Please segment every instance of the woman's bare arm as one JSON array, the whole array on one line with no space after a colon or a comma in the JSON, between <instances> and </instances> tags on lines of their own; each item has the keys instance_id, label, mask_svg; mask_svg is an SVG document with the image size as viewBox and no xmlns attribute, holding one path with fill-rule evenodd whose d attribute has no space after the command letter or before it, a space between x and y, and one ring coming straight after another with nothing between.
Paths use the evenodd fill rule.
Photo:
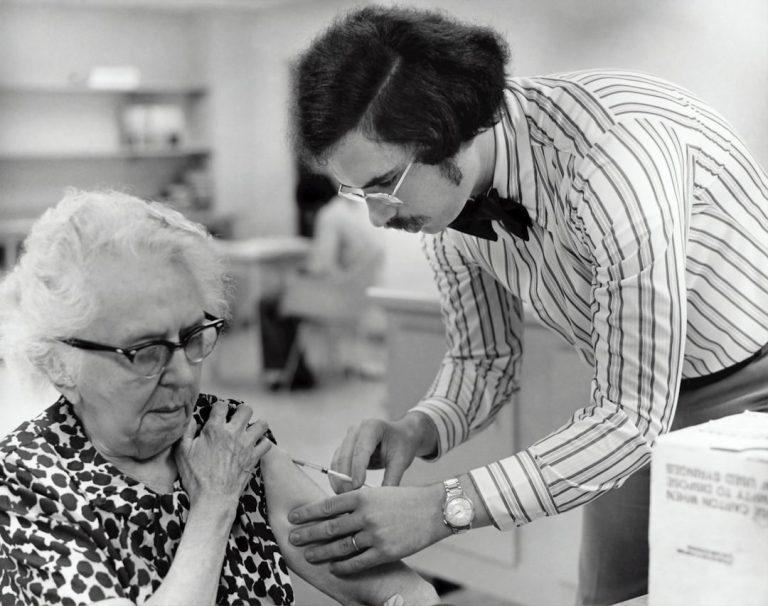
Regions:
<instances>
[{"instance_id":1,"label":"woman's bare arm","mask_svg":"<svg viewBox=\"0 0 768 606\"><path fill-rule=\"evenodd\" d=\"M344 604L380 605L395 594L403 596L405 605L424 606L435 604L440 601L433 587L401 562L386 565L355 575L340 577L330 572L329 564L312 564L306 561L302 548L293 546L288 539L291 528L287 515L294 508L323 498L328 495L305 474L294 465L289 455L279 447L274 447L261 458L262 473L264 478L269 515L269 523L289 567L297 574L320 590Z\"/></svg>"}]
</instances>

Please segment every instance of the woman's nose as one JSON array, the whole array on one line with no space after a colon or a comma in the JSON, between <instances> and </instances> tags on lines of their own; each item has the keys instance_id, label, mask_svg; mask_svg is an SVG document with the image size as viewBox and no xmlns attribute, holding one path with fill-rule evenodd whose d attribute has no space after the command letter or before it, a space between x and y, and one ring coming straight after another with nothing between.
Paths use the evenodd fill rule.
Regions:
<instances>
[{"instance_id":1,"label":"woman's nose","mask_svg":"<svg viewBox=\"0 0 768 606\"><path fill-rule=\"evenodd\" d=\"M369 200L366 201L368 208L370 222L376 227L384 227L388 221L396 215L396 210L392 207L375 200Z\"/></svg>"},{"instance_id":2,"label":"woman's nose","mask_svg":"<svg viewBox=\"0 0 768 606\"><path fill-rule=\"evenodd\" d=\"M162 374L162 382L168 384L183 385L191 383L196 378L196 368L200 363L191 363L188 359L183 349L175 349Z\"/></svg>"}]
</instances>

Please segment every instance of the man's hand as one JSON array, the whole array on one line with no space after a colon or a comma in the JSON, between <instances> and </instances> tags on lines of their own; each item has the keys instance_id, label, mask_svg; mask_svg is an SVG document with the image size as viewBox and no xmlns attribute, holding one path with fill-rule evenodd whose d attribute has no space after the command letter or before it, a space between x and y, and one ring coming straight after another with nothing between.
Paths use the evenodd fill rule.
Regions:
<instances>
[{"instance_id":1,"label":"man's hand","mask_svg":"<svg viewBox=\"0 0 768 606\"><path fill-rule=\"evenodd\" d=\"M352 483L330 479L335 492L339 493L360 488L364 483L367 469L376 469L385 468L382 486L398 486L405 471L412 463L415 457L427 455L436 450L437 444L437 434L432 422L427 416L420 413L409 413L397 422L389 422L377 419L369 419L354 427L350 428L344 440L334 454L330 468L353 477Z\"/></svg>"},{"instance_id":2,"label":"man's hand","mask_svg":"<svg viewBox=\"0 0 768 606\"><path fill-rule=\"evenodd\" d=\"M293 510L288 520L295 525L290 534L291 544L298 546L310 546L303 553L309 563L332 561L331 570L338 575L352 574L385 563L395 561L412 554L450 535L450 531L441 519L444 491L441 483L429 486L366 488L331 497Z\"/></svg>"}]
</instances>

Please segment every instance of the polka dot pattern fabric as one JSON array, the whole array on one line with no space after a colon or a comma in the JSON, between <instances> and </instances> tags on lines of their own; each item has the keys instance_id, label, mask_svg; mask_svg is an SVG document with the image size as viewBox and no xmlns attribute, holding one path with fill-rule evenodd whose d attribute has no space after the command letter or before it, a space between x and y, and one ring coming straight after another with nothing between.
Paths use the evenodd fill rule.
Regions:
<instances>
[{"instance_id":1,"label":"polka dot pattern fabric","mask_svg":"<svg viewBox=\"0 0 768 606\"><path fill-rule=\"evenodd\" d=\"M138 605L147 600L159 587L170 568L189 514L189 498L178 478L169 494L160 494L121 473L96 452L67 401L62 398L36 418L25 423L0 442L0 605L71 606L117 597L128 598ZM236 518L228 541L219 581L217 605L293 604L294 598L287 567L267 521L267 505L259 466L239 501ZM217 397L200 394L194 413L199 426L204 424ZM230 413L243 403L229 400Z\"/></svg>"}]
</instances>

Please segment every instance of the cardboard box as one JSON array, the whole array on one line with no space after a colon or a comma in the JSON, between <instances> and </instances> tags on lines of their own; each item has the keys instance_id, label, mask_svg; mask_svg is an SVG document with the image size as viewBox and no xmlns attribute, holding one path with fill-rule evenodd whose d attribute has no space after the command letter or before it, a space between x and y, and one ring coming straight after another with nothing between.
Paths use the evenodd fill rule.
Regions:
<instances>
[{"instance_id":1,"label":"cardboard box","mask_svg":"<svg viewBox=\"0 0 768 606\"><path fill-rule=\"evenodd\" d=\"M746 412L666 434L659 439L652 456L650 539L649 606L768 606L768 413Z\"/></svg>"}]
</instances>

